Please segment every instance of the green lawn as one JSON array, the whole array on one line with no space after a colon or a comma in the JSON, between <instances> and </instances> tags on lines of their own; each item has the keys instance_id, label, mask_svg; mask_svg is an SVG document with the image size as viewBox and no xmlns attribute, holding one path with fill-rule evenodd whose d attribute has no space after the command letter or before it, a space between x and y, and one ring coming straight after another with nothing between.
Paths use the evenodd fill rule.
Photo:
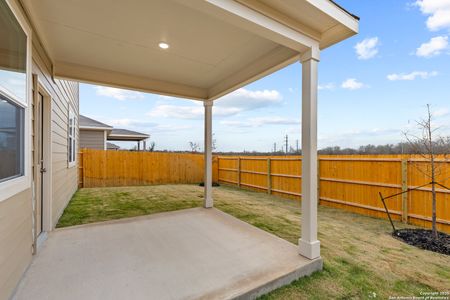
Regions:
<instances>
[{"instance_id":1,"label":"green lawn","mask_svg":"<svg viewBox=\"0 0 450 300\"><path fill-rule=\"evenodd\" d=\"M387 221L358 215L335 209L319 206L319 238L321 242L324 261L324 270L302 279L262 297L268 299L385 299L391 296L420 296L421 292L450 290L450 257L418 249L394 239L390 236L390 226ZM62 227L187 208L202 206L203 188L193 185L161 185L157 186L82 189L77 192L66 209L57 226ZM293 243L297 243L300 232L300 203L264 194L222 186L214 189L215 207L251 224L281 237Z\"/></svg>"}]
</instances>

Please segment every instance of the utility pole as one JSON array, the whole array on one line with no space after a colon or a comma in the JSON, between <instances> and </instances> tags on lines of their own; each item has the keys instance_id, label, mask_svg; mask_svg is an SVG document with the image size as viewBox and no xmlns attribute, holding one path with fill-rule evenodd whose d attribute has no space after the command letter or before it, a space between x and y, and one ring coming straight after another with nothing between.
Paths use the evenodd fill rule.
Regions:
<instances>
[{"instance_id":1,"label":"utility pole","mask_svg":"<svg viewBox=\"0 0 450 300\"><path fill-rule=\"evenodd\" d=\"M275 141L273 151L275 154L277 151L277 146Z\"/></svg>"},{"instance_id":2,"label":"utility pole","mask_svg":"<svg viewBox=\"0 0 450 300\"><path fill-rule=\"evenodd\" d=\"M286 133L285 140L285 147L286 151L285 151L287 155L288 153L288 136Z\"/></svg>"},{"instance_id":3,"label":"utility pole","mask_svg":"<svg viewBox=\"0 0 450 300\"><path fill-rule=\"evenodd\" d=\"M299 152L299 141L297 138L296 143L296 154L300 153Z\"/></svg>"}]
</instances>

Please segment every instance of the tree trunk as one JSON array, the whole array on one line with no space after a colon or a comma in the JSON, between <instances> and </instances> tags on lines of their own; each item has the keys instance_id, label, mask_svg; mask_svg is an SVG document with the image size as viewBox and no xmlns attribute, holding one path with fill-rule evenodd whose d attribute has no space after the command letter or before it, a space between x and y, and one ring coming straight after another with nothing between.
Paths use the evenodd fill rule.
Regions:
<instances>
[{"instance_id":1,"label":"tree trunk","mask_svg":"<svg viewBox=\"0 0 450 300\"><path fill-rule=\"evenodd\" d=\"M431 173L432 195L432 232L435 239L437 239L438 235L436 227L436 197L435 178L436 172L435 165L435 161L433 140L432 131L431 116L430 105L427 105L428 113L428 118L427 127L428 135L429 151L431 166Z\"/></svg>"},{"instance_id":2,"label":"tree trunk","mask_svg":"<svg viewBox=\"0 0 450 300\"><path fill-rule=\"evenodd\" d=\"M432 181L432 230L434 238L437 239L438 237L438 235L436 227L436 197L435 178L435 165L434 158L432 155L431 162L431 169L432 177L431 175Z\"/></svg>"}]
</instances>

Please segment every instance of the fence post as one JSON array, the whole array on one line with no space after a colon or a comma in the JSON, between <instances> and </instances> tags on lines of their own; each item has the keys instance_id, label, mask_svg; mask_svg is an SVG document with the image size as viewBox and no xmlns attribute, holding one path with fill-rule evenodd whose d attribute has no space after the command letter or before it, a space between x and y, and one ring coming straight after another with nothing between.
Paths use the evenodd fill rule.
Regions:
<instances>
[{"instance_id":1,"label":"fence post","mask_svg":"<svg viewBox=\"0 0 450 300\"><path fill-rule=\"evenodd\" d=\"M213 172L213 182L219 182L219 157L217 156L213 156L213 162L212 166Z\"/></svg>"},{"instance_id":2,"label":"fence post","mask_svg":"<svg viewBox=\"0 0 450 300\"><path fill-rule=\"evenodd\" d=\"M82 153L82 162L81 160L82 166L82 188L84 188L86 184L86 168L85 164L86 158L85 150L83 150Z\"/></svg>"},{"instance_id":3,"label":"fence post","mask_svg":"<svg viewBox=\"0 0 450 300\"><path fill-rule=\"evenodd\" d=\"M317 162L317 204L319 207L320 203L320 158L318 155Z\"/></svg>"},{"instance_id":4,"label":"fence post","mask_svg":"<svg viewBox=\"0 0 450 300\"><path fill-rule=\"evenodd\" d=\"M267 193L270 194L271 194L272 187L271 176L271 158L267 158Z\"/></svg>"},{"instance_id":5,"label":"fence post","mask_svg":"<svg viewBox=\"0 0 450 300\"><path fill-rule=\"evenodd\" d=\"M242 158L238 157L237 166L237 184L240 189L241 177L241 159Z\"/></svg>"},{"instance_id":6,"label":"fence post","mask_svg":"<svg viewBox=\"0 0 450 300\"><path fill-rule=\"evenodd\" d=\"M402 222L407 223L408 221L408 192L407 194L408 186L408 160L406 159L402 159L401 163L402 181L402 193L403 191L402 198Z\"/></svg>"}]
</instances>

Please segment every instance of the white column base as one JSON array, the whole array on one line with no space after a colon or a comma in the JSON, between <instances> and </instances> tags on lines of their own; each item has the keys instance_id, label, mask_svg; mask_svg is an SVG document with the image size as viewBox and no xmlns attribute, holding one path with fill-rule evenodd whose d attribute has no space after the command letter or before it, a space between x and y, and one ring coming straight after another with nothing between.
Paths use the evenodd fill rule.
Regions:
<instances>
[{"instance_id":1,"label":"white column base","mask_svg":"<svg viewBox=\"0 0 450 300\"><path fill-rule=\"evenodd\" d=\"M213 206L213 199L211 198L205 198L204 201L204 208L212 208Z\"/></svg>"},{"instance_id":2,"label":"white column base","mask_svg":"<svg viewBox=\"0 0 450 300\"><path fill-rule=\"evenodd\" d=\"M315 259L320 257L320 241L316 240L317 241L309 242L305 241L300 238L299 241L299 254L309 259Z\"/></svg>"}]
</instances>

